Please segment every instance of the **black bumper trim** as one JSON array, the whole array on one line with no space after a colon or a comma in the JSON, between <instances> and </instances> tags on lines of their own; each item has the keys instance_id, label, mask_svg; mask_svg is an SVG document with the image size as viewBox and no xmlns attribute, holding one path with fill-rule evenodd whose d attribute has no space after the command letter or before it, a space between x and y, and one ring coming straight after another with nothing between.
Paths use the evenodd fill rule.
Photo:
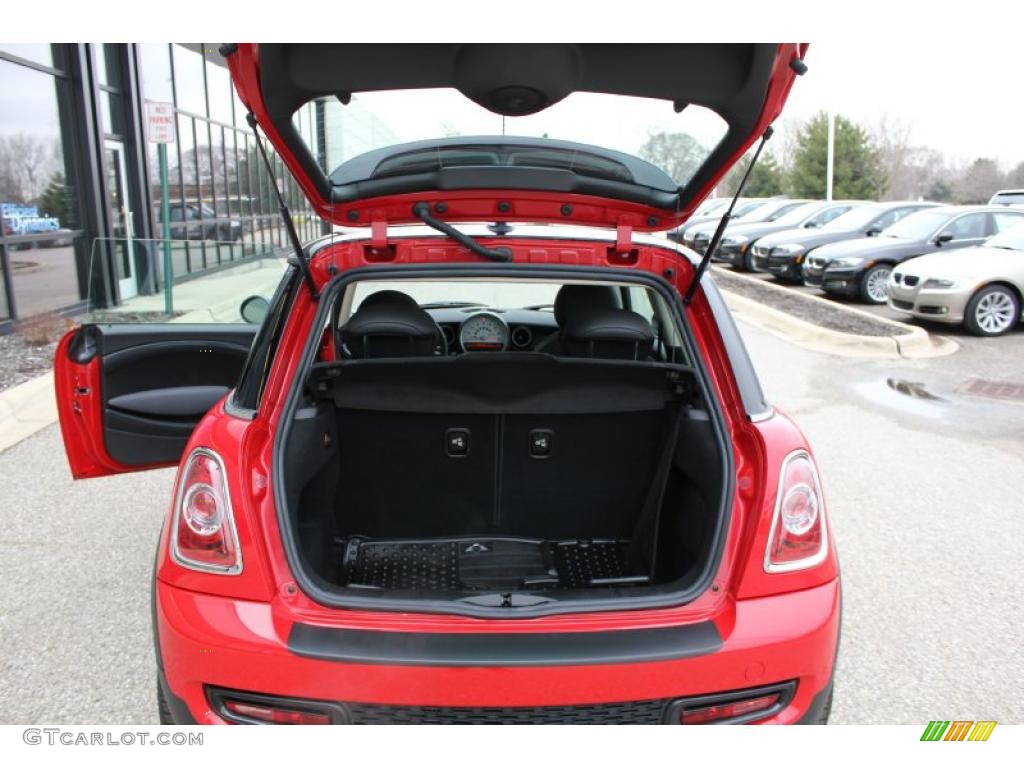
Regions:
<instances>
[{"instance_id":1,"label":"black bumper trim","mask_svg":"<svg viewBox=\"0 0 1024 768\"><path fill-rule=\"evenodd\" d=\"M179 725L197 725L198 723L189 710L187 704L173 693L168 684L164 673L162 669L158 669L158 684L174 724Z\"/></svg>"},{"instance_id":2,"label":"black bumper trim","mask_svg":"<svg viewBox=\"0 0 1024 768\"><path fill-rule=\"evenodd\" d=\"M830 680L828 684L813 698L807 710L801 718L797 721L796 725L822 725L827 723L827 719L831 706L831 696L834 684L834 680Z\"/></svg>"},{"instance_id":3,"label":"black bumper trim","mask_svg":"<svg viewBox=\"0 0 1024 768\"><path fill-rule=\"evenodd\" d=\"M293 625L287 643L289 650L299 656L347 663L408 666L493 667L558 666L636 663L681 659L713 653L722 648L722 639L713 623L709 621L680 627L600 632L553 633L410 633L326 628L302 624Z\"/></svg>"}]
</instances>

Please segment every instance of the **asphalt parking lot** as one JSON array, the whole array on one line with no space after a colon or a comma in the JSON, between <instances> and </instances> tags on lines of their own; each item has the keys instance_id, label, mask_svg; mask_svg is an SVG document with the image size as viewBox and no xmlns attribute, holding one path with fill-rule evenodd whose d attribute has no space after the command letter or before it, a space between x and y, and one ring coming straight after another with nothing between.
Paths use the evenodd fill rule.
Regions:
<instances>
[{"instance_id":1,"label":"asphalt parking lot","mask_svg":"<svg viewBox=\"0 0 1024 768\"><path fill-rule=\"evenodd\" d=\"M995 357L1012 356L1019 358L1024 354L1024 324L1018 324L1015 329L1000 338L980 338L969 333L962 326L923 321L892 309L887 305L871 305L840 296L826 294L818 288L781 282L768 273L763 272L747 273L735 272L737 274L775 284L796 292L821 298L887 319L918 326L932 334L936 334L952 338L963 346L979 349L986 352L990 350ZM731 265L715 264L731 271ZM1018 374L1024 374L1019 367Z\"/></svg>"},{"instance_id":2,"label":"asphalt parking lot","mask_svg":"<svg viewBox=\"0 0 1024 768\"><path fill-rule=\"evenodd\" d=\"M963 382L977 376L1024 381L1020 355L1002 351L1022 338L974 340L953 357L906 361L853 360L807 351L745 324L741 327L773 403L795 417L811 440L819 460L844 576L843 630L833 723L920 723L935 719L993 719L1002 723L1024 721L1018 682L1024 677L1019 628L1024 609L1020 580L1024 518L1020 514L1020 478L1024 476L1024 403L982 397L962 391ZM0 454L0 554L5 566L0 588L0 714L2 723L155 723L155 674L149 624L149 582L159 525L170 497L172 469L75 483L71 482L56 425ZM923 398L888 382L914 381L937 399Z\"/></svg>"}]
</instances>

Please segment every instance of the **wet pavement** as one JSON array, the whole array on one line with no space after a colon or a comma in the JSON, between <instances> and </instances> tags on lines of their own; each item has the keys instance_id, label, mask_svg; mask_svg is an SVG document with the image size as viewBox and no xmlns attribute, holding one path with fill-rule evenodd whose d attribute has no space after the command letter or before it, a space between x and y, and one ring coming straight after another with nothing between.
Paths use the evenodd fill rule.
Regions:
<instances>
[{"instance_id":1,"label":"wet pavement","mask_svg":"<svg viewBox=\"0 0 1024 768\"><path fill-rule=\"evenodd\" d=\"M867 361L809 352L743 323L739 325L771 401L795 419L810 441L820 468L844 578L843 627L833 723L917 723L940 717L1024 722L1018 684L1024 672L1019 625L1024 615L1024 597L1020 586L1024 539L1020 484L1024 474L1024 401L971 394L965 383L980 377L1024 383L1024 356L993 353L988 347L1011 339L974 340L954 355L926 360Z\"/></svg>"}]
</instances>

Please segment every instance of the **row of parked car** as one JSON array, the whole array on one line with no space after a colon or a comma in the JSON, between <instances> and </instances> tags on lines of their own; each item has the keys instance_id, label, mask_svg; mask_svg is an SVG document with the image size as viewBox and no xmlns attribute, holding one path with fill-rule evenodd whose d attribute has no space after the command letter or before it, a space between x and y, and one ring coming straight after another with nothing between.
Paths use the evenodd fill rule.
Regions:
<instances>
[{"instance_id":1,"label":"row of parked car","mask_svg":"<svg viewBox=\"0 0 1024 768\"><path fill-rule=\"evenodd\" d=\"M871 304L887 304L894 309L920 319L958 324L979 335L1000 335L1014 328L1021 319L1024 290L1024 209L998 193L987 206L950 206L921 201L876 202L796 200L785 198L739 200L714 257L716 261L728 263L736 270L769 272L779 281L816 287L828 294L839 295ZM714 199L669 237L700 253L704 253L730 201Z\"/></svg>"}]
</instances>

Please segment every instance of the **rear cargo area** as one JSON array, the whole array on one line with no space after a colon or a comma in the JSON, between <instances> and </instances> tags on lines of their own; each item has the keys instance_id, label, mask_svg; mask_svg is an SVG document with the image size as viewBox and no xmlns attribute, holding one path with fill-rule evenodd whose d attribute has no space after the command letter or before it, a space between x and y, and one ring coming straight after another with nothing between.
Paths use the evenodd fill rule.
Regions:
<instances>
[{"instance_id":1,"label":"rear cargo area","mask_svg":"<svg viewBox=\"0 0 1024 768\"><path fill-rule=\"evenodd\" d=\"M698 399L692 372L679 365L593 360L558 360L545 355L484 353L452 359L354 360L315 366L308 396L285 436L285 488L291 525L307 572L319 587L340 593L433 600L534 593L550 597L621 594L658 587L683 588L702 571L720 509L723 459L707 413Z\"/></svg>"}]
</instances>

